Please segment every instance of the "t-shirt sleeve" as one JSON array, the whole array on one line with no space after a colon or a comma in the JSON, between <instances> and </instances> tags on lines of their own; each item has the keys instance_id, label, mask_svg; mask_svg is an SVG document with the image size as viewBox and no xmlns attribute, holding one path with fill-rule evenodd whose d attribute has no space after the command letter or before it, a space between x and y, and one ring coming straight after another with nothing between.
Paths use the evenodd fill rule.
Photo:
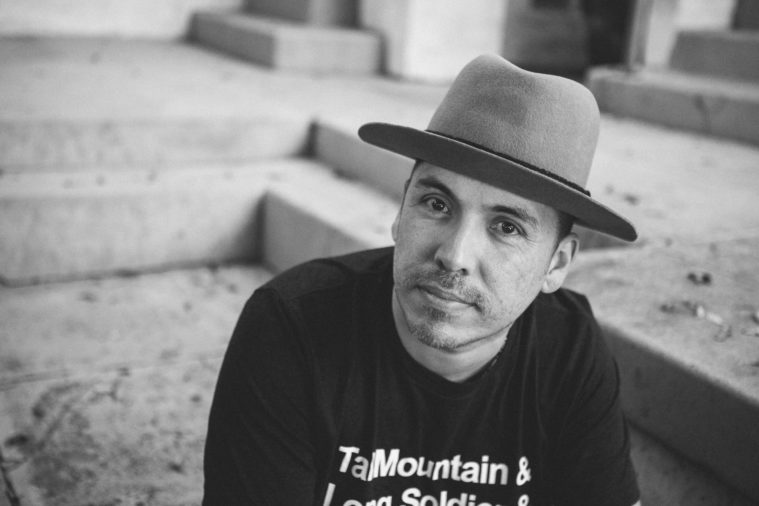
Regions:
<instances>
[{"instance_id":1,"label":"t-shirt sleeve","mask_svg":"<svg viewBox=\"0 0 759 506\"><path fill-rule=\"evenodd\" d=\"M272 290L258 290L250 299L243 310L228 347L220 372L210 414L204 459L204 505L279 505L312 504L314 500L315 474L314 451L310 420L313 396L309 386L313 384L309 379L308 352L296 337L298 330L290 311Z\"/></svg>"},{"instance_id":2,"label":"t-shirt sleeve","mask_svg":"<svg viewBox=\"0 0 759 506\"><path fill-rule=\"evenodd\" d=\"M628 429L620 405L620 382L616 363L607 347L597 322L591 316L581 328L586 335L577 337L580 346L575 347L571 356L566 357L568 374L561 395L566 401L567 410L561 420L553 461L557 486L555 498L555 506L631 506L638 500L639 496L635 472L630 457L630 442Z\"/></svg>"}]
</instances>

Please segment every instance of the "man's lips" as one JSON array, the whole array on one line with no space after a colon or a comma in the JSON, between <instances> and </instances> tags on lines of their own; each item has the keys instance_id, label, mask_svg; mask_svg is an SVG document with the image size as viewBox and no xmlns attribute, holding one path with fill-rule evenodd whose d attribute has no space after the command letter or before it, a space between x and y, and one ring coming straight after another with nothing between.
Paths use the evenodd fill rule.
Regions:
<instances>
[{"instance_id":1,"label":"man's lips","mask_svg":"<svg viewBox=\"0 0 759 506\"><path fill-rule=\"evenodd\" d=\"M436 298L449 302L457 303L465 305L473 305L472 303L457 294L446 290L434 285L419 285L420 290Z\"/></svg>"}]
</instances>

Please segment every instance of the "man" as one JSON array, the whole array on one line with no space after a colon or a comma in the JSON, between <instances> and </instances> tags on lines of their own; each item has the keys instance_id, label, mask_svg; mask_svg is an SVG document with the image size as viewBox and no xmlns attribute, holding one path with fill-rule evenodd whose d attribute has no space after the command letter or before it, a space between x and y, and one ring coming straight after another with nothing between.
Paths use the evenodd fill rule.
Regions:
<instances>
[{"instance_id":1,"label":"man","mask_svg":"<svg viewBox=\"0 0 759 506\"><path fill-rule=\"evenodd\" d=\"M254 293L242 313L223 364L210 417L205 459L205 504L477 506L576 505L631 506L638 498L626 427L619 407L617 371L584 296L560 288L578 249L578 237L570 231L573 221L631 241L637 237L632 224L597 202L584 189L597 139L599 115L593 96L580 85L566 79L523 71L497 56L484 55L469 63L456 79L425 131L388 124L365 124L358 133L366 141L417 160L392 229L395 247L310 262L284 273Z\"/></svg>"}]
</instances>

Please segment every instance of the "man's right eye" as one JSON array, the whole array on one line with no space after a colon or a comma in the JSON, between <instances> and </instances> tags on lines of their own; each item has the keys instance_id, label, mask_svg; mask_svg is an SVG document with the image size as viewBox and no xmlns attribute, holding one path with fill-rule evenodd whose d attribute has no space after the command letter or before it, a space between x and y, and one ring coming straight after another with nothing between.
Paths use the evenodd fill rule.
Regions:
<instances>
[{"instance_id":1,"label":"man's right eye","mask_svg":"<svg viewBox=\"0 0 759 506\"><path fill-rule=\"evenodd\" d=\"M437 213L441 213L448 214L449 210L446 202L441 199L435 197L431 197L426 199L425 203L429 209Z\"/></svg>"}]
</instances>

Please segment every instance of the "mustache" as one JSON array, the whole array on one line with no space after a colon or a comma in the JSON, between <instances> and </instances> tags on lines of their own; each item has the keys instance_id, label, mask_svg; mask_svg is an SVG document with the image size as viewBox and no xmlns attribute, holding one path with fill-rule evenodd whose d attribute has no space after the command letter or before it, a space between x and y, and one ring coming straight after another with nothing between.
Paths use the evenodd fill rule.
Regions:
<instances>
[{"instance_id":1,"label":"mustache","mask_svg":"<svg viewBox=\"0 0 759 506\"><path fill-rule=\"evenodd\" d=\"M480 308L487 307L487 299L477 288L467 285L464 276L457 272L453 272L436 269L421 269L408 274L402 281L402 286L407 289L411 289L417 286L434 285L451 293L470 304L474 305Z\"/></svg>"}]
</instances>

